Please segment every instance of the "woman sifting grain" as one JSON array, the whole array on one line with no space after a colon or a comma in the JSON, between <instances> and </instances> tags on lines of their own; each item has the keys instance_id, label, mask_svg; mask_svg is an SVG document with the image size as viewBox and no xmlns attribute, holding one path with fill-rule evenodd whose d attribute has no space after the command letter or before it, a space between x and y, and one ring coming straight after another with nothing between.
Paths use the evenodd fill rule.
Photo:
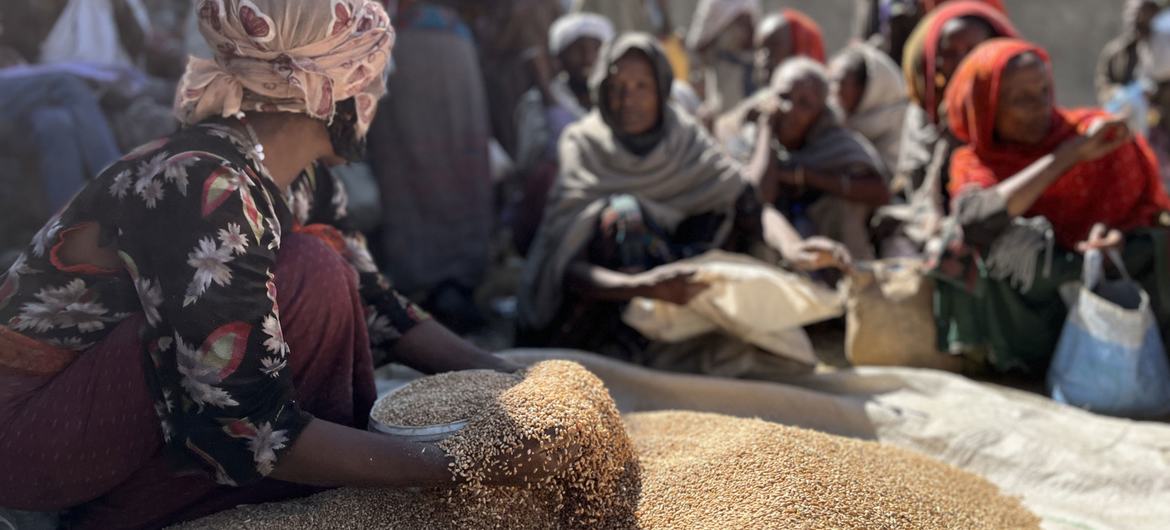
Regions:
<instances>
[{"instance_id":1,"label":"woman sifting grain","mask_svg":"<svg viewBox=\"0 0 1170 530\"><path fill-rule=\"evenodd\" d=\"M72 525L79 528L151 528L236 505L304 494L319 486L410 486L449 483L453 478L441 453L363 431L375 396L372 347L428 372L476 368L508 369L512 366L459 340L399 296L375 270L361 240L341 233L345 200L336 182L324 170L302 171L318 160L334 161L356 153L373 117L394 35L380 3L364 0L205 0L199 6L201 30L218 55L214 61L193 59L179 89L175 113L188 126L174 135L140 147L99 175L39 233L18 262L0 280L0 503L9 508L42 511L71 509Z\"/></svg>"},{"instance_id":2,"label":"woman sifting grain","mask_svg":"<svg viewBox=\"0 0 1170 530\"><path fill-rule=\"evenodd\" d=\"M717 248L736 250L736 241L760 236L800 268L817 269L841 265L846 255L839 245L823 240L804 241L772 206L760 208L755 191L750 184L774 162L767 148L771 143L771 127L760 128L760 148L746 171L723 155L701 126L669 104L672 74L663 52L649 35L633 34L620 38L606 52L592 82L600 106L566 131L560 145L561 173L555 185L522 280L520 313L523 342L533 345L567 347L590 350L666 368L689 369L658 364L658 354L671 347L651 343L619 320L621 305L638 296L684 305L706 287L692 280L693 271L666 265ZM699 365L712 359L716 346L690 360Z\"/></svg>"},{"instance_id":3,"label":"woman sifting grain","mask_svg":"<svg viewBox=\"0 0 1170 530\"><path fill-rule=\"evenodd\" d=\"M1067 310L1060 297L1059 286L1080 276L1081 258L1077 252L1091 248L1123 246L1126 268L1149 292L1164 334L1170 321L1167 284L1168 250L1165 227L1170 204L1146 141L1132 135L1122 121L1096 109L1066 109L1055 106L1052 72L1046 51L1021 40L999 39L983 44L961 65L945 95L951 130L966 145L955 152L951 165L951 192L955 198L955 214L960 229L949 242L939 268L938 302L939 335L950 349L988 356L993 368L1043 374L1057 343Z\"/></svg>"}]
</instances>

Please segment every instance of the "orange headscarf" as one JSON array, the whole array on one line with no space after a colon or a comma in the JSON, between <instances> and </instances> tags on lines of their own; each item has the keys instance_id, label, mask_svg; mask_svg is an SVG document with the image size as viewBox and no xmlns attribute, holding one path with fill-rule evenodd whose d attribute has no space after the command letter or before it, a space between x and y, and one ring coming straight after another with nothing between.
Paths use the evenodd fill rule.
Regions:
<instances>
[{"instance_id":1,"label":"orange headscarf","mask_svg":"<svg viewBox=\"0 0 1170 530\"><path fill-rule=\"evenodd\" d=\"M821 63L825 63L826 59L825 45L821 28L813 19L802 12L794 9L786 8L781 12L787 21L793 44L793 55L809 57Z\"/></svg>"},{"instance_id":2,"label":"orange headscarf","mask_svg":"<svg viewBox=\"0 0 1170 530\"><path fill-rule=\"evenodd\" d=\"M966 59L951 81L946 94L947 112L951 129L957 138L969 144L955 151L951 163L950 192L955 197L967 190L990 188L1007 179L1053 151L1067 140L1083 132L1096 120L1108 115L1097 109L1068 110L1054 106L1051 131L1041 143L1029 146L1003 144L995 139L995 126L1003 73L1011 59L1025 53L1033 53L1049 64L1047 52L1036 45L1016 39L995 39L983 44ZM1153 225L1159 213L1170 210L1170 201L1165 192L1152 153L1144 140L1139 137L1101 159L1076 165L1049 187L1025 216L1044 216L1052 223L1057 240L1063 247L1072 248L1087 237L1093 225L1100 222L1123 231Z\"/></svg>"},{"instance_id":3,"label":"orange headscarf","mask_svg":"<svg viewBox=\"0 0 1170 530\"><path fill-rule=\"evenodd\" d=\"M922 0L923 13L928 13L938 7L948 2L950 0ZM1007 12L1002 0L980 0L997 9L1006 15Z\"/></svg>"},{"instance_id":4,"label":"orange headscarf","mask_svg":"<svg viewBox=\"0 0 1170 530\"><path fill-rule=\"evenodd\" d=\"M943 94L939 93L935 80L938 74L937 63L940 41L943 29L950 21L964 17L976 17L988 23L1000 37L1019 37L1015 27L1002 11L986 1L964 0L954 2L950 2L929 14L915 31L907 45L903 66L912 99L921 105L930 118L931 123L938 123L938 107L942 101Z\"/></svg>"}]
</instances>

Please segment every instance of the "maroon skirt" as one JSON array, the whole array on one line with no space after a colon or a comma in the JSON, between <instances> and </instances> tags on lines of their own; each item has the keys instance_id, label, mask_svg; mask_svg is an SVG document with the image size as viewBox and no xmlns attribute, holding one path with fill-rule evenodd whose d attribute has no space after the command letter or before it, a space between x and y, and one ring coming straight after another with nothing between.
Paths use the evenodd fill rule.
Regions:
<instances>
[{"instance_id":1,"label":"maroon skirt","mask_svg":"<svg viewBox=\"0 0 1170 530\"><path fill-rule=\"evenodd\" d=\"M161 428L145 381L143 348L138 334L145 320L139 316L125 320L101 342L50 375L0 370L0 507L34 511L68 511L66 518L71 527L111 529L160 527L247 503L267 502L313 493L314 489L269 479L241 488L219 486L208 473L178 473L164 456ZM275 276L285 338L291 347L290 362L297 400L304 411L324 420L363 429L376 395L368 336L355 271L333 250L311 235L287 234L278 255ZM8 331L6 343L21 339Z\"/></svg>"}]
</instances>

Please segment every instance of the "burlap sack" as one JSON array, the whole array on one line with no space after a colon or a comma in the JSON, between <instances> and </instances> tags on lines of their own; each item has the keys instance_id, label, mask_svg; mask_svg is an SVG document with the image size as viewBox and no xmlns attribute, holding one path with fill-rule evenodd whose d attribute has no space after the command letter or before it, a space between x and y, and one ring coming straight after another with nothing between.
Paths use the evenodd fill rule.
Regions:
<instances>
[{"instance_id":1,"label":"burlap sack","mask_svg":"<svg viewBox=\"0 0 1170 530\"><path fill-rule=\"evenodd\" d=\"M959 357L937 351L937 330L933 316L934 283L925 274L922 260L894 259L860 264L846 281L845 288L848 294L846 306L846 356L855 365L900 366L937 369L958 372L963 364Z\"/></svg>"}]
</instances>

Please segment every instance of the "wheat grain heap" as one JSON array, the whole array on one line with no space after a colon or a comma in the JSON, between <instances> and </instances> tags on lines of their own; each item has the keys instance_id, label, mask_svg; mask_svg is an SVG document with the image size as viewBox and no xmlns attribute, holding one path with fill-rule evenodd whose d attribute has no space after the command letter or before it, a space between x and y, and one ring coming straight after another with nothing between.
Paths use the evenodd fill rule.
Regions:
<instances>
[{"instance_id":1,"label":"wheat grain heap","mask_svg":"<svg viewBox=\"0 0 1170 530\"><path fill-rule=\"evenodd\" d=\"M972 474L902 449L762 421L691 412L659 412L628 415L627 428L641 463L642 479L637 521L640 529L792 528L807 529L979 529L994 530L1039 528L1039 520L1016 500L1003 496L993 484Z\"/></svg>"},{"instance_id":2,"label":"wheat grain heap","mask_svg":"<svg viewBox=\"0 0 1170 530\"><path fill-rule=\"evenodd\" d=\"M365 490L341 489L290 502L240 508L183 525L181 530L242 529L566 529L603 528L648 530L748 528L939 529L1039 529L1038 519L983 478L904 450L761 421L687 411L628 414L624 426L610 397L598 379L575 363L552 361L535 365L520 376L476 372L449 374L422 379L392 396L393 403L380 403L374 415L380 422L400 425L446 423L469 418L468 427L439 444L454 459L453 471L463 482L445 491ZM485 486L482 481L488 471L524 451L523 438L580 445L584 455L563 474L526 488Z\"/></svg>"}]
</instances>

